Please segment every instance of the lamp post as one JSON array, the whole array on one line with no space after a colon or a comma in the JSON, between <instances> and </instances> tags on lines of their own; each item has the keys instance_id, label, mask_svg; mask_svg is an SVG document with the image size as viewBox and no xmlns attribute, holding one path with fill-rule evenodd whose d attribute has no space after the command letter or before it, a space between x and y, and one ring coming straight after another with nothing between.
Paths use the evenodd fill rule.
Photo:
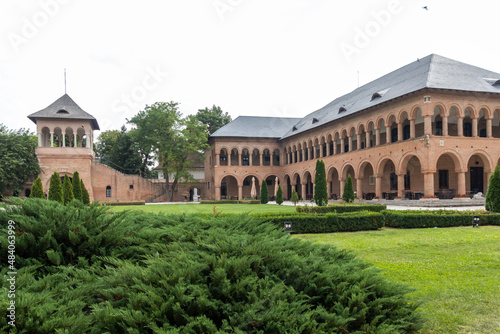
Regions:
<instances>
[{"instance_id":1,"label":"lamp post","mask_svg":"<svg viewBox=\"0 0 500 334\"><path fill-rule=\"evenodd\" d=\"M292 223L288 221L285 221L284 224L284 232L291 232L292 230Z\"/></svg>"},{"instance_id":2,"label":"lamp post","mask_svg":"<svg viewBox=\"0 0 500 334\"><path fill-rule=\"evenodd\" d=\"M480 223L480 216L473 216L472 225L473 229L475 227L479 227Z\"/></svg>"}]
</instances>

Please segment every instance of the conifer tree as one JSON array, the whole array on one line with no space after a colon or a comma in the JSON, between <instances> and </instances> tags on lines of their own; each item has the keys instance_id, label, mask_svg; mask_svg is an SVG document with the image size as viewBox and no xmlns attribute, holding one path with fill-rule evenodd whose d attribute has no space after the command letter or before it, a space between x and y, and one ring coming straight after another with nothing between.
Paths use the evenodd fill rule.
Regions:
<instances>
[{"instance_id":1,"label":"conifer tree","mask_svg":"<svg viewBox=\"0 0 500 334\"><path fill-rule=\"evenodd\" d=\"M299 197L296 191L295 190L294 188L292 191L291 202L296 206L299 201Z\"/></svg>"},{"instance_id":2,"label":"conifer tree","mask_svg":"<svg viewBox=\"0 0 500 334\"><path fill-rule=\"evenodd\" d=\"M485 209L492 212L500 212L500 167L497 165L495 168L494 172L491 176L488 184L488 188L485 200Z\"/></svg>"},{"instance_id":3,"label":"conifer tree","mask_svg":"<svg viewBox=\"0 0 500 334\"><path fill-rule=\"evenodd\" d=\"M73 190L73 188L70 180L68 175L66 173L64 177L63 188L63 204L67 204L68 203L74 199Z\"/></svg>"},{"instance_id":4,"label":"conifer tree","mask_svg":"<svg viewBox=\"0 0 500 334\"><path fill-rule=\"evenodd\" d=\"M38 177L33 184L31 188L30 198L40 198L45 199L45 195L43 191L43 187L42 184L41 179L42 178Z\"/></svg>"},{"instance_id":5,"label":"conifer tree","mask_svg":"<svg viewBox=\"0 0 500 334\"><path fill-rule=\"evenodd\" d=\"M264 180L262 181L261 192L261 204L267 204L269 201L269 197L267 184L266 180Z\"/></svg>"},{"instance_id":6,"label":"conifer tree","mask_svg":"<svg viewBox=\"0 0 500 334\"><path fill-rule=\"evenodd\" d=\"M81 184L82 194L82 200L83 204L87 205L90 204L90 199L89 194L84 185L83 180L80 180Z\"/></svg>"},{"instance_id":7,"label":"conifer tree","mask_svg":"<svg viewBox=\"0 0 500 334\"><path fill-rule=\"evenodd\" d=\"M326 176L325 165L323 161L318 159L316 163L315 182L314 197L315 203L319 206L326 206L328 202L327 185Z\"/></svg>"},{"instance_id":8,"label":"conifer tree","mask_svg":"<svg viewBox=\"0 0 500 334\"><path fill-rule=\"evenodd\" d=\"M278 185L278 188L276 196L276 202L279 206L280 205L283 203L283 193L280 185Z\"/></svg>"},{"instance_id":9,"label":"conifer tree","mask_svg":"<svg viewBox=\"0 0 500 334\"><path fill-rule=\"evenodd\" d=\"M78 171L75 171L73 175L72 183L73 193L74 198L79 200L83 202L82 193L81 183Z\"/></svg>"},{"instance_id":10,"label":"conifer tree","mask_svg":"<svg viewBox=\"0 0 500 334\"><path fill-rule=\"evenodd\" d=\"M343 201L347 202L348 203L354 202L354 197L355 199L353 185L352 180L350 175L348 175L348 177L345 183L344 187L344 191L342 197Z\"/></svg>"},{"instance_id":11,"label":"conifer tree","mask_svg":"<svg viewBox=\"0 0 500 334\"><path fill-rule=\"evenodd\" d=\"M54 200L59 202L62 204L64 204L63 196L63 192L61 180L59 175L57 171L55 171L51 177L50 179L49 192L48 199L50 200Z\"/></svg>"}]
</instances>

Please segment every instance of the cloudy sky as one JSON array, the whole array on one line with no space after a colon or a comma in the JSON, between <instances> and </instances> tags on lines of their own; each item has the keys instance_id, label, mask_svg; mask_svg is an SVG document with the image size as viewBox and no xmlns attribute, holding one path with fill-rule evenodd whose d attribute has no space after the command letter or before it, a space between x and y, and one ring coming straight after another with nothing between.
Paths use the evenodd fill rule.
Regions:
<instances>
[{"instance_id":1,"label":"cloudy sky","mask_svg":"<svg viewBox=\"0 0 500 334\"><path fill-rule=\"evenodd\" d=\"M67 68L67 93L86 111L96 117L102 130L117 129L146 105L159 101L179 101L182 114L191 114L204 107L218 105L234 118L240 115L302 117L344 94L364 84L417 59L433 53L488 69L500 73L500 45L497 34L500 3L492 0L361 0L355 1L311 0L148 0L144 1L118 0L99 1L95 0L2 0L0 4L0 122L11 128L36 128L26 116L47 106L64 94L64 69Z\"/></svg>"}]
</instances>

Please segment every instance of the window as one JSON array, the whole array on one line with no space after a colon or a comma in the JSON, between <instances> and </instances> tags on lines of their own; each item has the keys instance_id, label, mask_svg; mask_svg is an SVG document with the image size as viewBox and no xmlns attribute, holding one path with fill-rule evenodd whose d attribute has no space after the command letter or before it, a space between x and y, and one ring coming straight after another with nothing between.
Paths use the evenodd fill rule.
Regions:
<instances>
[{"instance_id":1,"label":"window","mask_svg":"<svg viewBox=\"0 0 500 334\"><path fill-rule=\"evenodd\" d=\"M486 129L481 129L480 132L479 136L484 138L487 137Z\"/></svg>"},{"instance_id":2,"label":"window","mask_svg":"<svg viewBox=\"0 0 500 334\"><path fill-rule=\"evenodd\" d=\"M130 186L129 184L129 189L132 190L134 189L134 185L132 183Z\"/></svg>"},{"instance_id":3,"label":"window","mask_svg":"<svg viewBox=\"0 0 500 334\"><path fill-rule=\"evenodd\" d=\"M472 124L470 123L464 123L463 126L463 135L466 137L472 137Z\"/></svg>"},{"instance_id":4,"label":"window","mask_svg":"<svg viewBox=\"0 0 500 334\"><path fill-rule=\"evenodd\" d=\"M339 108L339 113L345 112L346 110L346 108L342 107Z\"/></svg>"},{"instance_id":5,"label":"window","mask_svg":"<svg viewBox=\"0 0 500 334\"><path fill-rule=\"evenodd\" d=\"M395 173L391 173L390 176L390 190L398 190L398 184L397 175Z\"/></svg>"},{"instance_id":6,"label":"window","mask_svg":"<svg viewBox=\"0 0 500 334\"><path fill-rule=\"evenodd\" d=\"M329 145L329 155L333 155L334 150L334 146L333 142L330 142Z\"/></svg>"},{"instance_id":7,"label":"window","mask_svg":"<svg viewBox=\"0 0 500 334\"><path fill-rule=\"evenodd\" d=\"M270 156L264 156L264 161L266 162L270 162Z\"/></svg>"},{"instance_id":8,"label":"window","mask_svg":"<svg viewBox=\"0 0 500 334\"><path fill-rule=\"evenodd\" d=\"M106 197L111 197L111 188L112 187L108 186L106 188Z\"/></svg>"},{"instance_id":9,"label":"window","mask_svg":"<svg viewBox=\"0 0 500 334\"><path fill-rule=\"evenodd\" d=\"M243 185L244 186L250 186L250 181L247 177L245 180L244 178Z\"/></svg>"},{"instance_id":10,"label":"window","mask_svg":"<svg viewBox=\"0 0 500 334\"><path fill-rule=\"evenodd\" d=\"M448 170L439 170L439 188L442 189L448 189L449 187L448 177L449 175Z\"/></svg>"},{"instance_id":11,"label":"window","mask_svg":"<svg viewBox=\"0 0 500 334\"><path fill-rule=\"evenodd\" d=\"M393 142L393 143L398 141L398 130L397 128L393 128L392 130L391 128L391 142Z\"/></svg>"},{"instance_id":12,"label":"window","mask_svg":"<svg viewBox=\"0 0 500 334\"><path fill-rule=\"evenodd\" d=\"M312 122L313 124L318 122L319 120L317 118L313 118Z\"/></svg>"},{"instance_id":13,"label":"window","mask_svg":"<svg viewBox=\"0 0 500 334\"><path fill-rule=\"evenodd\" d=\"M442 130L442 121L436 121L436 135L441 136L442 136L443 131Z\"/></svg>"},{"instance_id":14,"label":"window","mask_svg":"<svg viewBox=\"0 0 500 334\"><path fill-rule=\"evenodd\" d=\"M63 109L60 110L56 112L59 114L69 114L69 112Z\"/></svg>"},{"instance_id":15,"label":"window","mask_svg":"<svg viewBox=\"0 0 500 334\"><path fill-rule=\"evenodd\" d=\"M405 125L403 128L403 140L411 139L410 138L410 125Z\"/></svg>"},{"instance_id":16,"label":"window","mask_svg":"<svg viewBox=\"0 0 500 334\"><path fill-rule=\"evenodd\" d=\"M410 190L411 188L410 177L410 173L408 170L407 172L404 176L404 186L405 190Z\"/></svg>"},{"instance_id":17,"label":"window","mask_svg":"<svg viewBox=\"0 0 500 334\"><path fill-rule=\"evenodd\" d=\"M249 157L244 157L242 158L243 162L242 165L245 166L249 166Z\"/></svg>"}]
</instances>

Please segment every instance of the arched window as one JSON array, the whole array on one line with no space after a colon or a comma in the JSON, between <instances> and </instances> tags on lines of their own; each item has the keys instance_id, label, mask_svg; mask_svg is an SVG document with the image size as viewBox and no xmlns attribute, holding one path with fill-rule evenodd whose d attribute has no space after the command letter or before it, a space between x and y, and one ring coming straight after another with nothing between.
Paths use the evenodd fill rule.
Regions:
<instances>
[{"instance_id":1,"label":"arched window","mask_svg":"<svg viewBox=\"0 0 500 334\"><path fill-rule=\"evenodd\" d=\"M106 188L106 197L111 197L111 188L112 187L108 186Z\"/></svg>"}]
</instances>

